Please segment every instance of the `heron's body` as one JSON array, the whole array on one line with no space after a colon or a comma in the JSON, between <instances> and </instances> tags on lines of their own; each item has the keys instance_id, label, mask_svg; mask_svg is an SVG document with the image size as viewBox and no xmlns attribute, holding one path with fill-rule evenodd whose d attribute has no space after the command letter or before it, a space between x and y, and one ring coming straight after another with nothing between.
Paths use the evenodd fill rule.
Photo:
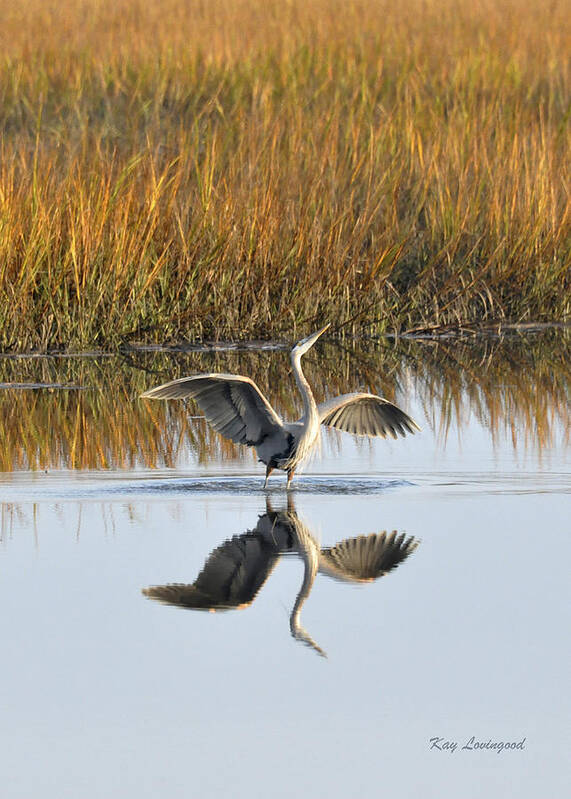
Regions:
<instances>
[{"instance_id":1,"label":"heron's body","mask_svg":"<svg viewBox=\"0 0 571 799\"><path fill-rule=\"evenodd\" d=\"M203 374L175 380L143 393L144 398L167 399L193 397L212 427L218 432L235 442L254 447L260 460L267 466L265 483L274 469L286 470L288 489L296 469L310 454L317 443L321 424L359 435L384 437L388 434L395 438L408 432L413 433L420 428L406 413L386 399L367 393L345 394L318 405L301 368L301 357L330 325L301 341L292 349L291 358L294 375L303 400L304 412L298 422L288 423L281 419L251 379L239 375L221 374Z\"/></svg>"}]
</instances>

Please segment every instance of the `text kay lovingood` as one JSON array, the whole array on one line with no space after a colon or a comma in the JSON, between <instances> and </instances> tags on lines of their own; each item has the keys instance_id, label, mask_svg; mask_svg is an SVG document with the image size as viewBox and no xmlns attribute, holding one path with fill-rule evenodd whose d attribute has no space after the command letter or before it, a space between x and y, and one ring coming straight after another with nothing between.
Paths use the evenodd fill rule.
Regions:
<instances>
[{"instance_id":1,"label":"text kay lovingood","mask_svg":"<svg viewBox=\"0 0 571 799\"><path fill-rule=\"evenodd\" d=\"M505 750L521 750L525 749L525 736L520 742L512 741L492 741L491 739L487 741L476 740L474 735L459 748L462 750L483 750L494 751L498 753ZM455 752L458 747L458 742L447 739L443 737L433 737L429 739L430 750L431 749L447 752Z\"/></svg>"}]
</instances>

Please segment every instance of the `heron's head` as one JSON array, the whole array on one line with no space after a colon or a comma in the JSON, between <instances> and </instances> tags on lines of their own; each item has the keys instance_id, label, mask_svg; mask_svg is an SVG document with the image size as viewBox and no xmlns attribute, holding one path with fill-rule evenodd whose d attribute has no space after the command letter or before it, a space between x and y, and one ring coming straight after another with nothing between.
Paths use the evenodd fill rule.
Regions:
<instances>
[{"instance_id":1,"label":"heron's head","mask_svg":"<svg viewBox=\"0 0 571 799\"><path fill-rule=\"evenodd\" d=\"M329 323L316 332L298 342L294 347L292 351L292 355L302 355L310 349L321 335L329 328L331 323Z\"/></svg>"}]
</instances>

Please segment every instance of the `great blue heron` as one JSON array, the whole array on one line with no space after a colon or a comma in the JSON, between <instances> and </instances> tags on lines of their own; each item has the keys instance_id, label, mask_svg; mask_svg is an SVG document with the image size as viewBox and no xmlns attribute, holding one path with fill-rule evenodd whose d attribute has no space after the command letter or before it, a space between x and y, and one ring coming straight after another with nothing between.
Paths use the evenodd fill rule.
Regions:
<instances>
[{"instance_id":1,"label":"great blue heron","mask_svg":"<svg viewBox=\"0 0 571 799\"><path fill-rule=\"evenodd\" d=\"M193 584L172 583L142 589L145 596L164 603L190 609L216 611L246 608L253 602L282 555L299 555L304 563L304 575L290 615L290 630L293 637L309 646L321 655L326 654L301 624L301 609L311 591L318 571L330 577L345 582L371 582L393 570L415 550L419 542L412 536L385 531L343 540L330 548L321 548L308 527L296 513L292 500L288 499L288 510L273 511L268 496L266 502L266 513L260 516L254 529L226 540L212 551Z\"/></svg>"},{"instance_id":2,"label":"great blue heron","mask_svg":"<svg viewBox=\"0 0 571 799\"><path fill-rule=\"evenodd\" d=\"M291 352L291 361L295 379L303 399L304 413L296 423L283 422L252 380L244 376L227 374L201 374L174 380L143 393L141 397L156 399L194 398L212 428L234 442L255 447L258 457L267 467L264 488L272 471L276 468L287 472L287 489L297 468L309 455L317 443L321 424L358 435L385 438L388 434L395 438L420 430L415 421L401 409L384 398L372 394L359 392L339 396L318 405L301 368L301 358L328 328L329 324L295 344Z\"/></svg>"}]
</instances>

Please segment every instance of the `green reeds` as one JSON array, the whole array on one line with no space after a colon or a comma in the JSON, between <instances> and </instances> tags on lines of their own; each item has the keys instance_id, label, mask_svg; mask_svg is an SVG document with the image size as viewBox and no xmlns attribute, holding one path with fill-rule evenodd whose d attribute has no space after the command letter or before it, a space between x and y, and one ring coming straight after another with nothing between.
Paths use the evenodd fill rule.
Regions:
<instances>
[{"instance_id":1,"label":"green reeds","mask_svg":"<svg viewBox=\"0 0 571 799\"><path fill-rule=\"evenodd\" d=\"M486 322L554 321L568 318L570 308L569 203L566 170L569 163L567 21L564 5L518 0L499 4L488 0L406 0L402 3L322 0L156 0L25 2L0 1L0 348L15 351L93 346L111 349L124 342L291 335L326 320L348 321L351 332L403 331Z\"/></svg>"}]
</instances>

